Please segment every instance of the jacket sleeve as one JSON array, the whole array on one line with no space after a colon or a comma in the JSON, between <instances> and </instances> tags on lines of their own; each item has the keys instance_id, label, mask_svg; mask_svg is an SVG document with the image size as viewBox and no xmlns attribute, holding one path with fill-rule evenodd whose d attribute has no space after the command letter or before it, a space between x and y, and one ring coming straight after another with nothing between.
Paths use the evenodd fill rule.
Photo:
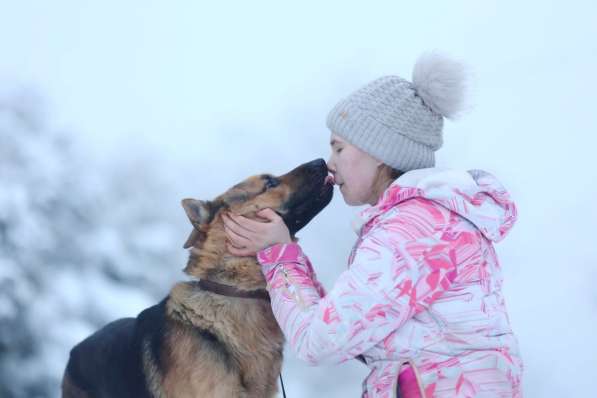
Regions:
<instances>
[{"instance_id":1,"label":"jacket sleeve","mask_svg":"<svg viewBox=\"0 0 597 398\"><path fill-rule=\"evenodd\" d=\"M258 252L258 258L267 281L267 288L270 294L273 312L290 345L299 357L312 365L340 363L355 357L376 345L415 314L427 307L449 287L456 274L456 265L448 244L434 237L409 241L395 242L390 240L393 235L381 228L366 235L356 248L351 267L342 273L331 290L323 297L319 294L311 265L297 243L278 244Z\"/></svg>"}]
</instances>

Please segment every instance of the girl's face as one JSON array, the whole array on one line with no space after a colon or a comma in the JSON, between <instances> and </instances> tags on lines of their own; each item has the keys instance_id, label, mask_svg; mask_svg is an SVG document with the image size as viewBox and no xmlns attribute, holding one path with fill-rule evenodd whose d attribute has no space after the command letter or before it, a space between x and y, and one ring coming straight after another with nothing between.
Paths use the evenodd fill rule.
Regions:
<instances>
[{"instance_id":1,"label":"girl's face","mask_svg":"<svg viewBox=\"0 0 597 398\"><path fill-rule=\"evenodd\" d=\"M330 140L331 150L331 155L327 163L328 169L334 177L335 184L338 185L346 204L353 206L368 204L375 205L378 199L377 195L373 191L373 186L378 174L379 166L383 164L369 155L332 132Z\"/></svg>"}]
</instances>

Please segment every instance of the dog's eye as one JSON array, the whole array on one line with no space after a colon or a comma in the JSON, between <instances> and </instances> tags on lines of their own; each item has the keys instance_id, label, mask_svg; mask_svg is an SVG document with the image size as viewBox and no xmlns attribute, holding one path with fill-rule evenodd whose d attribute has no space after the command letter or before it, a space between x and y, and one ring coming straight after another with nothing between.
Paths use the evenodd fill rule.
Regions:
<instances>
[{"instance_id":1,"label":"dog's eye","mask_svg":"<svg viewBox=\"0 0 597 398\"><path fill-rule=\"evenodd\" d=\"M279 185L279 181L276 179L270 176L266 176L265 179L265 185L266 189L274 188L275 187Z\"/></svg>"}]
</instances>

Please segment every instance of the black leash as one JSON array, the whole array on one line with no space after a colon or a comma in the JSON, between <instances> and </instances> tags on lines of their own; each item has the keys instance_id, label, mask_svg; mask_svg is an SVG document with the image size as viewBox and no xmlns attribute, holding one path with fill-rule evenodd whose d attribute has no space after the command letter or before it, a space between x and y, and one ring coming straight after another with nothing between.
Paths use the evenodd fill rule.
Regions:
<instances>
[{"instance_id":1,"label":"black leash","mask_svg":"<svg viewBox=\"0 0 597 398\"><path fill-rule=\"evenodd\" d=\"M284 384L282 379L282 375L280 372L280 380L282 388L283 396L285 398L286 398L286 392L285 394Z\"/></svg>"}]
</instances>

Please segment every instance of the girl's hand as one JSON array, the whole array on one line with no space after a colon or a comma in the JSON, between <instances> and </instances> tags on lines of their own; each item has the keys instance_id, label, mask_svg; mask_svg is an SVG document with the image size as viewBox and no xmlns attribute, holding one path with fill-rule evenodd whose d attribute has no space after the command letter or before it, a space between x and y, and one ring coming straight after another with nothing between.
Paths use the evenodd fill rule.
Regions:
<instances>
[{"instance_id":1,"label":"girl's hand","mask_svg":"<svg viewBox=\"0 0 597 398\"><path fill-rule=\"evenodd\" d=\"M267 208L259 211L257 215L267 220L266 222L260 222L249 219L243 216L238 216L231 213L224 213L222 217L224 222L225 231L228 239L227 244L227 248L230 253L236 256L253 256L258 251L277 243L288 243L292 242L289 231L282 218L271 209Z\"/></svg>"}]
</instances>

